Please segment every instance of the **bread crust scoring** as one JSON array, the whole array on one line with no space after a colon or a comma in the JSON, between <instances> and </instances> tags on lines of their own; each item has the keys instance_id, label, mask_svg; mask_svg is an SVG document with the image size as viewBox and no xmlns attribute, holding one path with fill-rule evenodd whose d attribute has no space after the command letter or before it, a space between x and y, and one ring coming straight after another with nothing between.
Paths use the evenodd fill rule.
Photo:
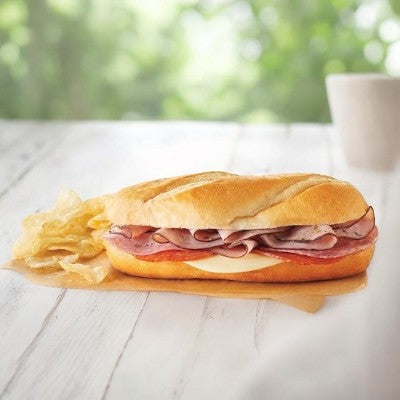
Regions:
<instances>
[{"instance_id":1,"label":"bread crust scoring","mask_svg":"<svg viewBox=\"0 0 400 400\"><path fill-rule=\"evenodd\" d=\"M110 197L107 207L107 217L113 224L124 225L147 225L157 227L167 227L197 229L253 229L292 225L335 224L357 219L365 213L368 205L358 190L348 182L337 180L329 176L303 173L255 176L243 176L222 172L206 172L198 174L175 177L146 182L123 189Z\"/></svg>"}]
</instances>

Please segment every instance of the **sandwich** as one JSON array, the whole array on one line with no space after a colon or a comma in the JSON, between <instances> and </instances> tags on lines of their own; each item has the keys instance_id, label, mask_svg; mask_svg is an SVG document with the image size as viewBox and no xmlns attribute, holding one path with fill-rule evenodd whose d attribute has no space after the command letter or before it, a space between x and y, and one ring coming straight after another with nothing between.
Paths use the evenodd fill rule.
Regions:
<instances>
[{"instance_id":1,"label":"sandwich","mask_svg":"<svg viewBox=\"0 0 400 400\"><path fill-rule=\"evenodd\" d=\"M342 278L358 274L366 270L374 253L374 244L378 235L373 209L353 185L327 176L315 174L289 174L254 176L243 176L222 172L208 172L145 182L122 190L109 198L105 211L111 226L103 238L103 243L112 266L123 273L141 277L171 279L209 279L251 282L301 282Z\"/></svg>"}]
</instances>

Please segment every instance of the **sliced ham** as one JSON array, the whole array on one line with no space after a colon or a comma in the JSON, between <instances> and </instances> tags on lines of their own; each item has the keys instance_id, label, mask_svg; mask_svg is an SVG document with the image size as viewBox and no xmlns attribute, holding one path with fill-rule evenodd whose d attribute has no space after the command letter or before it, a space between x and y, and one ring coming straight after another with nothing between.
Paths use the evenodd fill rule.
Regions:
<instances>
[{"instance_id":1,"label":"sliced ham","mask_svg":"<svg viewBox=\"0 0 400 400\"><path fill-rule=\"evenodd\" d=\"M176 246L171 243L159 243L153 240L152 236L152 232L147 232L133 239L126 238L125 236L118 234L110 233L105 235L105 239L110 242L115 246L127 253L134 255L147 255L165 251L174 250L180 250L180 248Z\"/></svg>"},{"instance_id":2,"label":"sliced ham","mask_svg":"<svg viewBox=\"0 0 400 400\"><path fill-rule=\"evenodd\" d=\"M337 229L347 228L351 226L357 222L362 218L364 218L364 216L359 219L349 221L344 223L336 224L331 225L331 226L334 230Z\"/></svg>"},{"instance_id":3,"label":"sliced ham","mask_svg":"<svg viewBox=\"0 0 400 400\"><path fill-rule=\"evenodd\" d=\"M290 251L297 249L318 250L324 250L331 249L337 243L337 239L335 235L329 233L312 240L301 240L297 241L291 240L281 240L270 234L261 235L260 238L265 244L274 249L284 249Z\"/></svg>"},{"instance_id":4,"label":"sliced ham","mask_svg":"<svg viewBox=\"0 0 400 400\"><path fill-rule=\"evenodd\" d=\"M128 239L130 239L132 238L132 234L130 228L129 230L129 226L125 226L113 225L111 228L109 233L115 235L120 235Z\"/></svg>"},{"instance_id":5,"label":"sliced ham","mask_svg":"<svg viewBox=\"0 0 400 400\"><path fill-rule=\"evenodd\" d=\"M197 240L191 233L188 229L168 228L161 228L153 233L153 239L158 242L162 242L161 238L171 243L180 248L185 249L205 249L223 245L224 243L221 238L215 239L217 240L203 241Z\"/></svg>"},{"instance_id":6,"label":"sliced ham","mask_svg":"<svg viewBox=\"0 0 400 400\"><path fill-rule=\"evenodd\" d=\"M353 254L366 249L369 246L374 244L377 238L378 232L377 228L375 226L370 233L364 238L355 240L350 238L338 238L336 245L328 250L322 250L290 249L280 249L261 246L257 247L256 251L261 254L268 255L272 252L272 253L276 254L280 252L285 253L297 254L309 257L320 258L338 258Z\"/></svg>"},{"instance_id":7,"label":"sliced ham","mask_svg":"<svg viewBox=\"0 0 400 400\"><path fill-rule=\"evenodd\" d=\"M278 239L282 241L306 241L308 242L313 241L325 235L330 234L334 235L334 232L330 225L326 225L320 224L322 225L317 225L295 226L287 231L273 235Z\"/></svg>"},{"instance_id":8,"label":"sliced ham","mask_svg":"<svg viewBox=\"0 0 400 400\"><path fill-rule=\"evenodd\" d=\"M118 234L123 236L127 238L134 238L139 236L148 231L153 230L153 228L149 226L143 226L127 225L123 226L117 225L113 225L111 228L110 233L114 234Z\"/></svg>"},{"instance_id":9,"label":"sliced ham","mask_svg":"<svg viewBox=\"0 0 400 400\"><path fill-rule=\"evenodd\" d=\"M372 212L375 212L374 211L372 207L373 206L369 206L364 214L359 218L349 221L347 221L343 223L335 224L331 224L332 228L335 229L345 228L349 227L353 225L362 219L366 217L366 215L370 213L372 209Z\"/></svg>"},{"instance_id":10,"label":"sliced ham","mask_svg":"<svg viewBox=\"0 0 400 400\"><path fill-rule=\"evenodd\" d=\"M191 229L190 232L196 240L204 242L207 242L215 240L220 239L220 236L217 230L207 229L201 229L195 230L197 229Z\"/></svg>"},{"instance_id":11,"label":"sliced ham","mask_svg":"<svg viewBox=\"0 0 400 400\"><path fill-rule=\"evenodd\" d=\"M156 228L148 226L137 226L129 225L123 226L113 225L105 239L111 242L122 250L131 254L143 256L168 251L208 251L228 257L241 257L252 251L274 256L288 254L307 257L333 259L365 249L376 240L377 232L373 210L370 206L364 215L359 219L340 224L330 225L325 224L310 226L288 226L273 228L246 230L205 229Z\"/></svg>"},{"instance_id":12,"label":"sliced ham","mask_svg":"<svg viewBox=\"0 0 400 400\"><path fill-rule=\"evenodd\" d=\"M345 237L355 239L360 239L365 237L371 232L375 225L375 218L373 208L369 207L366 214L358 220L354 221L351 225L345 226L340 226L333 229L337 237Z\"/></svg>"},{"instance_id":13,"label":"sliced ham","mask_svg":"<svg viewBox=\"0 0 400 400\"><path fill-rule=\"evenodd\" d=\"M291 228L289 227L280 227L276 228L259 229L249 230L218 230L219 235L223 239L225 244L232 244L236 245L243 240L251 238L262 234L279 232L283 232Z\"/></svg>"},{"instance_id":14,"label":"sliced ham","mask_svg":"<svg viewBox=\"0 0 400 400\"><path fill-rule=\"evenodd\" d=\"M239 258L244 256L251 252L257 245L257 241L249 239L250 240L243 240L239 245L232 247L233 246L217 247L210 250L215 254L220 255L227 257L234 258Z\"/></svg>"}]
</instances>

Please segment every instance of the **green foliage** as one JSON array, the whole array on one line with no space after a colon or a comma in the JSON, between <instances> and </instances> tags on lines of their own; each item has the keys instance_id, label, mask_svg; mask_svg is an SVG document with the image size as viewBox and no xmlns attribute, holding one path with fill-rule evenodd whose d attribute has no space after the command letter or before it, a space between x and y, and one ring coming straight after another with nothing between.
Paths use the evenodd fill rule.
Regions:
<instances>
[{"instance_id":1,"label":"green foliage","mask_svg":"<svg viewBox=\"0 0 400 400\"><path fill-rule=\"evenodd\" d=\"M324 84L325 75L335 72L384 71L384 61L388 44L379 37L379 25L387 18L398 19L399 2L394 0L378 0L386 6L375 7L376 18L367 26L357 24L361 8L375 0L277 0L175 1L155 0L148 2L128 0L0 0L0 118L77 119L211 119L255 122L280 121L327 121L329 117ZM372 55L366 58L366 46L371 43Z\"/></svg>"}]
</instances>

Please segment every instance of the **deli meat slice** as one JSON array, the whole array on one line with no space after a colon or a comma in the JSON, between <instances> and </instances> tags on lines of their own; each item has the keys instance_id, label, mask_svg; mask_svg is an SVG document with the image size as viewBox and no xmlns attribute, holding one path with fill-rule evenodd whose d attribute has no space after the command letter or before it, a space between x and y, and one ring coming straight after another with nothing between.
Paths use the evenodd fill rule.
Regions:
<instances>
[{"instance_id":1,"label":"deli meat slice","mask_svg":"<svg viewBox=\"0 0 400 400\"><path fill-rule=\"evenodd\" d=\"M369 214L369 216L372 210L372 215L374 218L374 211L372 207L373 206L369 206L364 215L357 219L349 221L343 222L345 223L333 224L331 225L333 229L347 228L353 225L363 219Z\"/></svg>"},{"instance_id":2,"label":"deli meat slice","mask_svg":"<svg viewBox=\"0 0 400 400\"><path fill-rule=\"evenodd\" d=\"M360 219L353 222L351 225L339 226L336 225L336 228L333 229L337 237L344 237L356 239L364 238L366 236L371 232L375 225L375 218L373 208L369 207L366 214Z\"/></svg>"},{"instance_id":3,"label":"deli meat slice","mask_svg":"<svg viewBox=\"0 0 400 400\"><path fill-rule=\"evenodd\" d=\"M336 244L338 240L334 234L329 233L310 241L304 240L295 241L293 240L283 240L277 239L274 235L270 235L266 234L260 236L261 240L267 245L274 249L279 249L291 251L296 249L317 250L327 250L332 248Z\"/></svg>"},{"instance_id":4,"label":"deli meat slice","mask_svg":"<svg viewBox=\"0 0 400 400\"><path fill-rule=\"evenodd\" d=\"M377 235L373 208L369 207L363 216L358 219L343 223L330 225L326 224L314 225L292 226L247 230L160 228L129 225L123 226L113 225L105 238L122 250L134 255L143 256L169 251L206 251L232 258L242 257L252 251L277 257L277 254L282 254L282 258L291 254L300 257L331 259L342 257L362 250L375 242Z\"/></svg>"},{"instance_id":5,"label":"deli meat slice","mask_svg":"<svg viewBox=\"0 0 400 400\"><path fill-rule=\"evenodd\" d=\"M212 241L218 239L220 239L220 236L217 230L209 229L190 229L190 232L196 240L204 242Z\"/></svg>"},{"instance_id":6,"label":"deli meat slice","mask_svg":"<svg viewBox=\"0 0 400 400\"><path fill-rule=\"evenodd\" d=\"M168 228L161 228L153 233L153 240L157 242L162 243L166 241L171 243L180 248L185 249L205 249L223 245L224 244L223 240L219 238L214 240L204 241L197 240L191 233L188 229Z\"/></svg>"},{"instance_id":7,"label":"deli meat slice","mask_svg":"<svg viewBox=\"0 0 400 400\"><path fill-rule=\"evenodd\" d=\"M268 255L274 254L275 255L280 253L278 252L302 255L308 257L328 259L334 258L338 258L353 254L366 249L369 246L375 243L378 234L378 230L375 226L370 233L364 238L356 240L349 238L338 238L336 245L329 249L320 251L320 250L291 249L280 249L261 246L257 247L256 251L261 254Z\"/></svg>"},{"instance_id":8,"label":"deli meat slice","mask_svg":"<svg viewBox=\"0 0 400 400\"><path fill-rule=\"evenodd\" d=\"M313 241L325 235L330 234L335 234L334 230L332 229L330 225L307 225L305 226L295 226L288 230L284 232L276 234L275 235L276 238L283 241Z\"/></svg>"},{"instance_id":9,"label":"deli meat slice","mask_svg":"<svg viewBox=\"0 0 400 400\"><path fill-rule=\"evenodd\" d=\"M147 232L133 239L130 239L122 235L118 234L110 233L105 235L105 239L110 242L121 250L127 253L135 255L147 255L165 251L174 250L181 250L180 248L168 242L164 243L159 243L153 240L153 232Z\"/></svg>"},{"instance_id":10,"label":"deli meat slice","mask_svg":"<svg viewBox=\"0 0 400 400\"><path fill-rule=\"evenodd\" d=\"M110 233L114 234L118 234L130 239L135 238L143 234L144 233L154 229L152 227L148 226L141 226L127 225L123 226L117 225L113 225L110 230Z\"/></svg>"},{"instance_id":11,"label":"deli meat slice","mask_svg":"<svg viewBox=\"0 0 400 400\"><path fill-rule=\"evenodd\" d=\"M286 231L290 229L290 227L279 227L277 228L256 229L250 230L225 230L219 229L218 232L220 236L226 244L231 244L235 243L235 245L241 241L247 239L263 234L272 233L282 232Z\"/></svg>"},{"instance_id":12,"label":"deli meat slice","mask_svg":"<svg viewBox=\"0 0 400 400\"><path fill-rule=\"evenodd\" d=\"M249 239L247 240L243 240L239 245L232 247L233 246L223 247L218 247L211 249L210 249L214 254L221 255L226 257L235 258L239 258L244 256L251 252L257 245L257 241Z\"/></svg>"}]
</instances>

